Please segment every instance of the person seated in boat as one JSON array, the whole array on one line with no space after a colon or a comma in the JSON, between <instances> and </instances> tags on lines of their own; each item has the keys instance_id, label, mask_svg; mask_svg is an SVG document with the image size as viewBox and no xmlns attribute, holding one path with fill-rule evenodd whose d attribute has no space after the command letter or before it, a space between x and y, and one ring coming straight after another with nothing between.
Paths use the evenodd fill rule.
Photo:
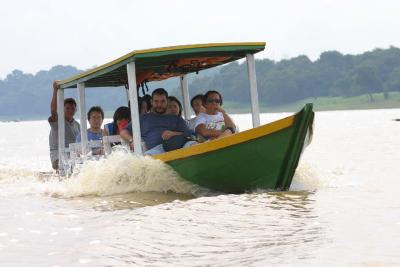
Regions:
<instances>
[{"instance_id":1,"label":"person seated in boat","mask_svg":"<svg viewBox=\"0 0 400 267\"><path fill-rule=\"evenodd\" d=\"M203 94L198 94L192 98L190 103L193 110L195 114L195 117L191 118L188 122L189 129L194 130L192 131L196 130L194 128L196 117L201 113L206 111L203 105L202 98L203 100Z\"/></svg>"},{"instance_id":2,"label":"person seated in boat","mask_svg":"<svg viewBox=\"0 0 400 267\"><path fill-rule=\"evenodd\" d=\"M190 136L190 132L184 119L178 116L170 114L166 114L168 103L168 94L166 90L162 88L159 88L153 91L151 104L152 108L151 112L140 116L140 121L141 137L144 142L146 148L145 155L154 155L162 153L166 151L182 147L186 142L186 136ZM132 144L133 140L132 133L132 125L130 122L122 132L121 130L120 137Z\"/></svg>"},{"instance_id":3,"label":"person seated in boat","mask_svg":"<svg viewBox=\"0 0 400 267\"><path fill-rule=\"evenodd\" d=\"M90 126L87 130L87 137L88 141L102 141L103 136L103 132L101 128L104 118L104 113L101 107L99 106L94 106L89 109L89 110L87 114L87 118ZM102 149L103 148L99 147L97 148L93 148L92 150L92 154L94 155L98 155L102 154ZM80 134L76 136L76 143L80 143L81 141L81 136Z\"/></svg>"},{"instance_id":4,"label":"person seated in boat","mask_svg":"<svg viewBox=\"0 0 400 267\"><path fill-rule=\"evenodd\" d=\"M169 96L168 99L167 114L175 115L181 117L182 115L182 105L179 100L175 97L173 96Z\"/></svg>"},{"instance_id":5,"label":"person seated in boat","mask_svg":"<svg viewBox=\"0 0 400 267\"><path fill-rule=\"evenodd\" d=\"M129 108L125 106L120 106L122 107L117 108L113 116L113 121L104 125L103 135L107 136L114 135L119 135L120 131L124 129L126 126L131 120L131 113Z\"/></svg>"},{"instance_id":6,"label":"person seated in boat","mask_svg":"<svg viewBox=\"0 0 400 267\"><path fill-rule=\"evenodd\" d=\"M227 136L232 134L236 132L236 128L234 122L222 107L223 101L222 97L220 93L216 91L208 91L203 97L203 104L206 110L206 111L201 113L196 117L195 124L195 133L206 139L215 139Z\"/></svg>"},{"instance_id":7,"label":"person seated in boat","mask_svg":"<svg viewBox=\"0 0 400 267\"><path fill-rule=\"evenodd\" d=\"M88 141L101 141L103 136L103 132L101 128L104 118L104 113L101 107L99 106L94 106L89 109L89 110L87 114L87 118L90 126L87 130L87 137ZM81 141L81 135L77 135L79 136L76 136L76 143L80 143Z\"/></svg>"},{"instance_id":8,"label":"person seated in boat","mask_svg":"<svg viewBox=\"0 0 400 267\"><path fill-rule=\"evenodd\" d=\"M146 109L144 113L147 113L151 111L151 95L147 94L145 94L142 98L143 100L146 104Z\"/></svg>"},{"instance_id":9,"label":"person seated in boat","mask_svg":"<svg viewBox=\"0 0 400 267\"><path fill-rule=\"evenodd\" d=\"M51 114L48 120L51 128L49 136L50 157L52 166L53 169L58 170L59 166L59 162L58 141L58 125L57 102L57 98L58 82L54 80L53 87L53 94L51 102ZM75 121L74 117L76 110L76 101L72 98L68 98L64 100L64 107L65 129L65 147L69 147L69 144L75 142L76 136L80 135L80 127L79 122Z\"/></svg>"}]
</instances>

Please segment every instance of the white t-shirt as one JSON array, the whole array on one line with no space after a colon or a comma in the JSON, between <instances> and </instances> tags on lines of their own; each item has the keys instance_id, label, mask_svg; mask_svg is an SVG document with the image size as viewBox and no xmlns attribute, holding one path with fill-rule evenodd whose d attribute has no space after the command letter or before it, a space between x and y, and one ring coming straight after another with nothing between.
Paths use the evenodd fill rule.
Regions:
<instances>
[{"instance_id":1,"label":"white t-shirt","mask_svg":"<svg viewBox=\"0 0 400 267\"><path fill-rule=\"evenodd\" d=\"M196 118L194 126L194 128L195 130L197 126L201 124L204 124L207 130L208 129L219 130L223 130L225 127L224 117L222 113L220 112L218 112L218 113L214 115L210 115L205 113L200 113Z\"/></svg>"},{"instance_id":2,"label":"white t-shirt","mask_svg":"<svg viewBox=\"0 0 400 267\"><path fill-rule=\"evenodd\" d=\"M195 117L194 117L187 121L188 125L188 127L189 129L194 131L195 129L195 125L197 116Z\"/></svg>"}]
</instances>

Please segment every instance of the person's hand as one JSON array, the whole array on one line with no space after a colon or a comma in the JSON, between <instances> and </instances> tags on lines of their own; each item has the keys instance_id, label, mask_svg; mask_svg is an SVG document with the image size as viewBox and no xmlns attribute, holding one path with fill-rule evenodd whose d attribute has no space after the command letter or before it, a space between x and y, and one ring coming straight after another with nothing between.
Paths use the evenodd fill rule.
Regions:
<instances>
[{"instance_id":1,"label":"person's hand","mask_svg":"<svg viewBox=\"0 0 400 267\"><path fill-rule=\"evenodd\" d=\"M199 114L200 113L206 113L206 108L202 105L201 105Z\"/></svg>"},{"instance_id":2,"label":"person's hand","mask_svg":"<svg viewBox=\"0 0 400 267\"><path fill-rule=\"evenodd\" d=\"M220 112L224 114L227 112L221 107L223 106L218 105L216 109Z\"/></svg>"},{"instance_id":3,"label":"person's hand","mask_svg":"<svg viewBox=\"0 0 400 267\"><path fill-rule=\"evenodd\" d=\"M217 138L220 138L232 135L232 132L228 129L226 129L226 130L222 132L220 136Z\"/></svg>"},{"instance_id":4,"label":"person's hand","mask_svg":"<svg viewBox=\"0 0 400 267\"><path fill-rule=\"evenodd\" d=\"M175 135L175 133L171 131L167 130L163 132L161 137L162 137L163 140L168 140Z\"/></svg>"},{"instance_id":5,"label":"person's hand","mask_svg":"<svg viewBox=\"0 0 400 267\"><path fill-rule=\"evenodd\" d=\"M59 80L55 80L53 83L53 88L55 91L58 90L58 86Z\"/></svg>"}]
</instances>

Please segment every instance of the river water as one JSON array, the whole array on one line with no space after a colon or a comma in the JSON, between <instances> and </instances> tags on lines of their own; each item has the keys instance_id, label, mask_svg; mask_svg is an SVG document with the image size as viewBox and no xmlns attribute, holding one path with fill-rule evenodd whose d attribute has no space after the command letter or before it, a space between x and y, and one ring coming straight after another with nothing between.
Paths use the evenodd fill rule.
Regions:
<instances>
[{"instance_id":1,"label":"river water","mask_svg":"<svg viewBox=\"0 0 400 267\"><path fill-rule=\"evenodd\" d=\"M55 178L43 179L39 172L50 170L48 151L48 126L46 121L12 122L0 122L0 266L271 266L400 266L400 123L393 120L400 117L400 109L380 110L316 112L314 139L303 155L290 190L286 192L271 192L259 191L238 195L218 195L184 182L172 171L159 162L146 158L139 158L120 152L103 161L88 163L77 177L62 181ZM251 121L250 115L237 115L233 117L242 130L249 128ZM289 114L262 114L262 122L271 121Z\"/></svg>"}]
</instances>

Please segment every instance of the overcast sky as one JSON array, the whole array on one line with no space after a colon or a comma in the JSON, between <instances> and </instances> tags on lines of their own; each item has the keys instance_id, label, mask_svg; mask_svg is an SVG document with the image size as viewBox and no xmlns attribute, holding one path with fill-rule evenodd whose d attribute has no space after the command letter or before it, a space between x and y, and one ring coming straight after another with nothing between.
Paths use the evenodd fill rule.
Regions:
<instances>
[{"instance_id":1,"label":"overcast sky","mask_svg":"<svg viewBox=\"0 0 400 267\"><path fill-rule=\"evenodd\" d=\"M258 58L269 58L277 60L305 54L315 61L321 52L329 50L337 50L343 53L357 54L376 48L386 48L391 45L400 47L400 1L342 0L282 0L276 1L258 0L198 0L194 1L162 0L79 0L2 0L0 12L0 79L16 68L28 73L35 73L40 70L46 70L58 64L75 66L82 69L102 64L133 50L174 45L217 42L252 41L267 41L266 51L258 54Z\"/></svg>"}]
</instances>

